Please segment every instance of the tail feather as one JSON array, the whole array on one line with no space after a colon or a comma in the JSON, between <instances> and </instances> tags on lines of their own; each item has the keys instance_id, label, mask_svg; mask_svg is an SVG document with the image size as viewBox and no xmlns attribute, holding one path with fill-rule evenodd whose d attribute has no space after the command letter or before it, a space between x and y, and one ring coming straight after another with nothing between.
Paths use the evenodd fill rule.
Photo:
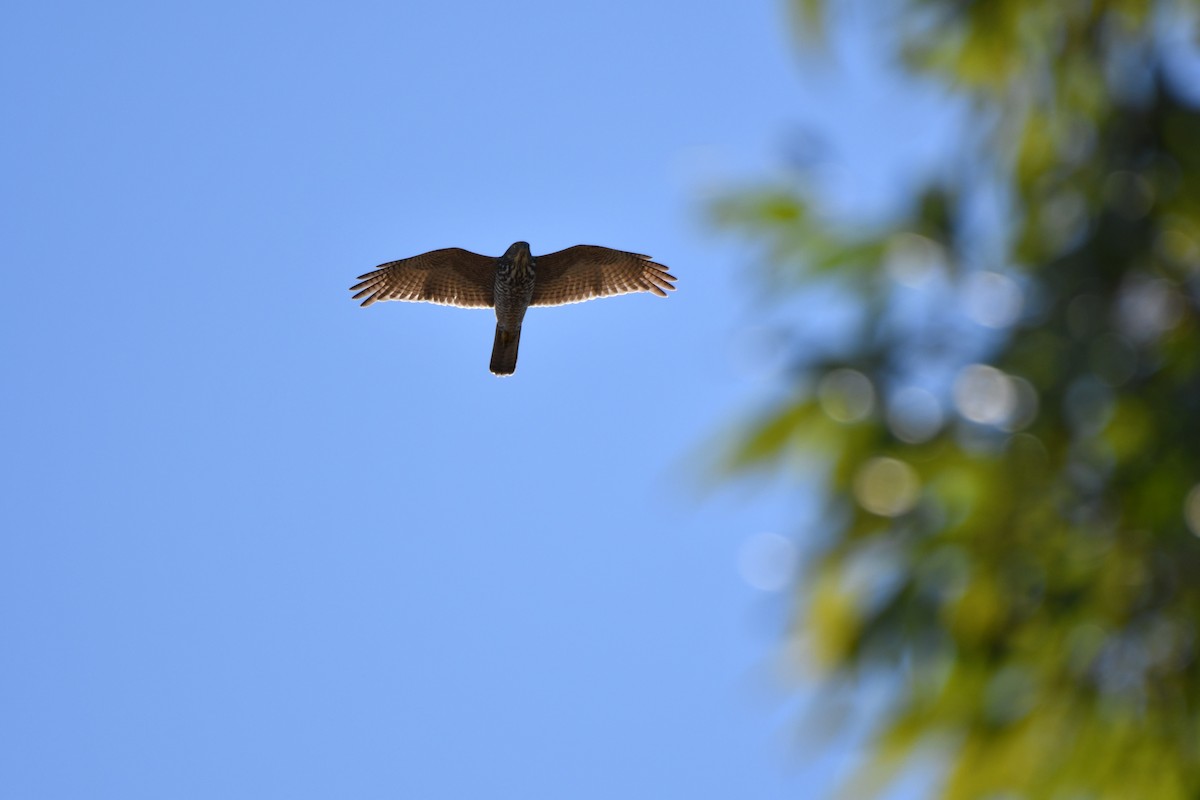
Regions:
<instances>
[{"instance_id":1,"label":"tail feather","mask_svg":"<svg viewBox=\"0 0 1200 800\"><path fill-rule=\"evenodd\" d=\"M519 328L514 331L503 330L497 325L490 367L491 372L497 375L509 375L514 373L516 367L519 341L521 332Z\"/></svg>"}]
</instances>

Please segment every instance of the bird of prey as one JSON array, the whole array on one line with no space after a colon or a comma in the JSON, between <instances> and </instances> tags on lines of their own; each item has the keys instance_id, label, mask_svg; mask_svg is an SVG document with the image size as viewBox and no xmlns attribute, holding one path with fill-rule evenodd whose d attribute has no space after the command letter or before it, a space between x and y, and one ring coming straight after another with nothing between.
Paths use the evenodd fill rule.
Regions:
<instances>
[{"instance_id":1,"label":"bird of prey","mask_svg":"<svg viewBox=\"0 0 1200 800\"><path fill-rule=\"evenodd\" d=\"M519 341L524 317L529 306L550 306L582 302L590 299L633 292L649 292L664 298L676 279L648 256L591 245L580 245L542 256L533 256L527 242L515 242L501 257L493 258L458 248L441 249L380 265L374 270L358 277L360 282L350 288L363 307L385 300L424 302L470 308L494 308L497 321L490 371L497 375L510 375L515 371Z\"/></svg>"}]
</instances>

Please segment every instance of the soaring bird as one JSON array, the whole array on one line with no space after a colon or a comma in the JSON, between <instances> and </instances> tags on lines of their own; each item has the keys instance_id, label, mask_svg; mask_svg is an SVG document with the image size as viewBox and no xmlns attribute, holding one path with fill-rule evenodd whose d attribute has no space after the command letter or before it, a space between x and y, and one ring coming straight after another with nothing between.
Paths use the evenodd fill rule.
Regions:
<instances>
[{"instance_id":1,"label":"soaring bird","mask_svg":"<svg viewBox=\"0 0 1200 800\"><path fill-rule=\"evenodd\" d=\"M649 292L664 298L676 279L648 256L591 245L579 245L541 256L532 256L528 243L521 241L512 244L502 257L493 258L458 248L441 249L383 264L358 278L360 282L350 288L363 307L385 300L424 302L470 308L495 308L497 325L489 370L496 375L510 375L515 371L521 328L528 307L576 303L595 298L634 292Z\"/></svg>"}]
</instances>

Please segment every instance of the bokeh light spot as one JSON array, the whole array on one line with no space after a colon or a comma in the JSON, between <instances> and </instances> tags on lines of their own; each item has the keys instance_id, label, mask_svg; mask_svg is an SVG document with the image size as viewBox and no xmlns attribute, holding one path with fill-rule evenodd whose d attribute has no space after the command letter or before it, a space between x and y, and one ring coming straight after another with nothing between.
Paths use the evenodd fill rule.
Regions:
<instances>
[{"instance_id":1,"label":"bokeh light spot","mask_svg":"<svg viewBox=\"0 0 1200 800\"><path fill-rule=\"evenodd\" d=\"M1181 318L1185 303L1178 291L1168 281L1161 279L1150 279L1144 276L1138 276L1126 282L1119 294L1116 312L1120 328L1134 341L1151 341L1175 326Z\"/></svg>"},{"instance_id":2,"label":"bokeh light spot","mask_svg":"<svg viewBox=\"0 0 1200 800\"><path fill-rule=\"evenodd\" d=\"M749 326L737 332L732 339L730 352L732 361L742 374L750 378L760 380L770 380L780 377L786 369L789 353L787 335L780 328L765 326Z\"/></svg>"},{"instance_id":3,"label":"bokeh light spot","mask_svg":"<svg viewBox=\"0 0 1200 800\"><path fill-rule=\"evenodd\" d=\"M1182 267L1187 271L1194 271L1200 263L1200 248L1195 239L1179 228L1172 227L1164 230L1159 234L1156 243L1156 250L1164 258L1175 266Z\"/></svg>"},{"instance_id":4,"label":"bokeh light spot","mask_svg":"<svg viewBox=\"0 0 1200 800\"><path fill-rule=\"evenodd\" d=\"M1200 484L1196 484L1191 490L1186 498L1184 511L1187 524L1194 535L1200 536Z\"/></svg>"},{"instance_id":5,"label":"bokeh light spot","mask_svg":"<svg viewBox=\"0 0 1200 800\"><path fill-rule=\"evenodd\" d=\"M991 722L1002 724L1009 724L1024 717L1034 706L1036 691L1036 683L1027 670L1019 666L1010 665L1001 668L994 673L987 685L984 694L984 711Z\"/></svg>"},{"instance_id":6,"label":"bokeh light spot","mask_svg":"<svg viewBox=\"0 0 1200 800\"><path fill-rule=\"evenodd\" d=\"M936 273L944 270L947 260L945 249L941 245L925 236L907 232L902 232L891 237L888 242L884 263L885 269L891 278L898 283L911 288L919 287Z\"/></svg>"},{"instance_id":7,"label":"bokeh light spot","mask_svg":"<svg viewBox=\"0 0 1200 800\"><path fill-rule=\"evenodd\" d=\"M893 518L905 513L914 507L919 497L921 486L920 480L915 470L903 461L888 457L878 457L870 460L861 467L855 477L853 485L855 497L863 508L872 513Z\"/></svg>"},{"instance_id":8,"label":"bokeh light spot","mask_svg":"<svg viewBox=\"0 0 1200 800\"><path fill-rule=\"evenodd\" d=\"M875 393L871 381L863 374L855 370L840 367L825 374L818 385L818 399L823 410L829 417L839 422L850 423L860 421L869 415L874 407Z\"/></svg>"},{"instance_id":9,"label":"bokeh light spot","mask_svg":"<svg viewBox=\"0 0 1200 800\"><path fill-rule=\"evenodd\" d=\"M1127 219L1134 220L1144 217L1152 209L1155 199L1154 188L1148 180L1139 174L1123 170L1113 171L1106 179L1102 190L1106 204L1116 212Z\"/></svg>"},{"instance_id":10,"label":"bokeh light spot","mask_svg":"<svg viewBox=\"0 0 1200 800\"><path fill-rule=\"evenodd\" d=\"M889 401L887 417L889 426L896 437L902 441L915 444L927 441L935 436L942 427L944 416L941 404L933 394L919 387L909 386L897 392Z\"/></svg>"},{"instance_id":11,"label":"bokeh light spot","mask_svg":"<svg viewBox=\"0 0 1200 800\"><path fill-rule=\"evenodd\" d=\"M1110 388L1094 377L1086 376L1076 380L1068 387L1064 400L1067 418L1073 429L1079 434L1085 436L1095 435L1105 428L1112 417L1114 407L1113 394Z\"/></svg>"},{"instance_id":12,"label":"bokeh light spot","mask_svg":"<svg viewBox=\"0 0 1200 800\"><path fill-rule=\"evenodd\" d=\"M1085 675L1093 671L1095 662L1100 655L1107 640L1107 635L1104 629L1096 624L1088 622L1076 626L1067 634L1064 644L1064 655L1071 670L1080 676Z\"/></svg>"},{"instance_id":13,"label":"bokeh light spot","mask_svg":"<svg viewBox=\"0 0 1200 800\"><path fill-rule=\"evenodd\" d=\"M752 587L761 591L774 592L785 588L791 581L795 573L798 560L798 553L795 544L783 536L773 533L759 533L747 539L742 546L738 555L738 570L743 579Z\"/></svg>"},{"instance_id":14,"label":"bokeh light spot","mask_svg":"<svg viewBox=\"0 0 1200 800\"><path fill-rule=\"evenodd\" d=\"M1011 418L1017 408L1017 392L1010 378L997 368L982 364L971 364L964 368L956 379L953 390L955 404L963 418L980 424L998 425Z\"/></svg>"},{"instance_id":15,"label":"bokeh light spot","mask_svg":"<svg viewBox=\"0 0 1200 800\"><path fill-rule=\"evenodd\" d=\"M1040 223L1043 235L1051 247L1061 249L1066 247L1084 232L1087 219L1087 202L1080 193L1073 191L1064 191L1056 194L1045 203L1040 216Z\"/></svg>"},{"instance_id":16,"label":"bokeh light spot","mask_svg":"<svg viewBox=\"0 0 1200 800\"><path fill-rule=\"evenodd\" d=\"M965 282L962 291L964 305L967 315L978 324L991 328L1007 328L1014 324L1020 316L1023 306L1023 293L1016 281L1009 277L1000 273L991 271L984 271L970 274Z\"/></svg>"},{"instance_id":17,"label":"bokeh light spot","mask_svg":"<svg viewBox=\"0 0 1200 800\"><path fill-rule=\"evenodd\" d=\"M1012 410L999 424L1002 429L1009 432L1014 432L1022 430L1032 424L1036 417L1039 409L1039 395L1033 384L1023 378L1012 376L1006 376L1014 393L1014 402Z\"/></svg>"}]
</instances>

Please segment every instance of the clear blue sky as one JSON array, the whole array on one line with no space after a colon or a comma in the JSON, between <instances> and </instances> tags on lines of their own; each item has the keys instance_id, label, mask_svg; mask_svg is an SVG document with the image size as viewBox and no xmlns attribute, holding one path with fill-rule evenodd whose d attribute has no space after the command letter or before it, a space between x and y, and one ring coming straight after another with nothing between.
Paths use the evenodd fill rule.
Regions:
<instances>
[{"instance_id":1,"label":"clear blue sky","mask_svg":"<svg viewBox=\"0 0 1200 800\"><path fill-rule=\"evenodd\" d=\"M5 113L2 192L4 449L0 522L0 796L15 798L760 798L813 796L853 762L853 751L835 744L797 762L791 737L797 710L762 678L785 619L786 600L751 589L737 573L738 548L759 531L802 535L791 500L742 492L702 499L688 476L713 434L765 393L763 380L738 365L738 338L754 326L752 273L746 251L705 230L703 186L766 174L797 125L823 126L844 157L839 186L864 207L878 205L920 138L921 112L877 122L901 108L877 68L851 59L807 74L793 52L780 4L609 3L114 3L16 3L3 13L0 82ZM639 295L529 313L516 377L498 380L487 372L494 319L488 312L391 302L360 310L345 289L377 263L451 245L496 255L520 238L542 253L585 242L651 253L680 278L669 300Z\"/></svg>"}]
</instances>

